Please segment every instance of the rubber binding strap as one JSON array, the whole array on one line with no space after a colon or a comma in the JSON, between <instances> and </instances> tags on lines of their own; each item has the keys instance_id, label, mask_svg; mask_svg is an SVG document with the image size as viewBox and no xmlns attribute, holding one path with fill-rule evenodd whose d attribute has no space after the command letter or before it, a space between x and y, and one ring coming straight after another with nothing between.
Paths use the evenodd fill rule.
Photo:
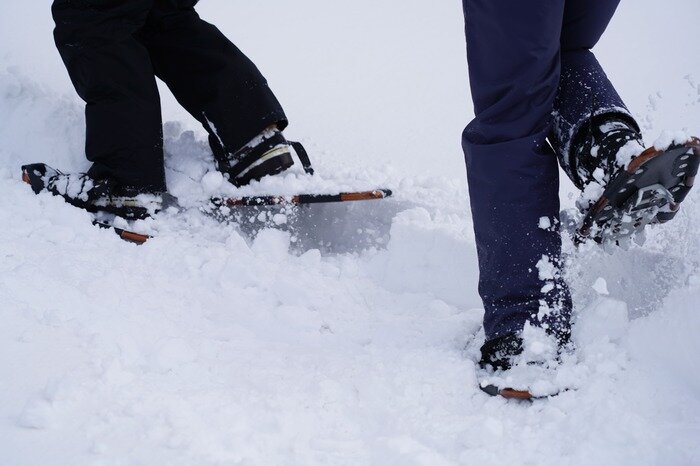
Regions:
<instances>
[{"instance_id":1,"label":"rubber binding strap","mask_svg":"<svg viewBox=\"0 0 700 466\"><path fill-rule=\"evenodd\" d=\"M295 151L300 161L305 172L309 175L314 175L314 170L307 152L301 143L293 141L289 141L289 142Z\"/></svg>"},{"instance_id":2,"label":"rubber binding strap","mask_svg":"<svg viewBox=\"0 0 700 466\"><path fill-rule=\"evenodd\" d=\"M244 152L245 154L241 159L236 162L234 166L228 169L228 173L232 178L236 178L246 170L250 168L256 161L260 159L260 154L255 153L254 149L246 146L236 153ZM287 142L281 133L277 133L269 138L264 140L261 144L266 144L268 151L279 145L283 144Z\"/></svg>"}]
</instances>

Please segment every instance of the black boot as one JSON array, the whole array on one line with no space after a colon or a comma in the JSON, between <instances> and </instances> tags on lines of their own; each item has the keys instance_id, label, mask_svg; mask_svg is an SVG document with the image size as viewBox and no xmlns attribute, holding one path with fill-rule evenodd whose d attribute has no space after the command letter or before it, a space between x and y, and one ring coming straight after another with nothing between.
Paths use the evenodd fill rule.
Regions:
<instances>
[{"instance_id":1,"label":"black boot","mask_svg":"<svg viewBox=\"0 0 700 466\"><path fill-rule=\"evenodd\" d=\"M487 369L506 371L512 367L514 359L523 353L523 341L522 337L514 333L509 333L487 341L481 348L481 359L479 364L482 369ZM570 329L554 332L547 332L550 336L556 340L559 354L571 346L570 335Z\"/></svg>"},{"instance_id":2,"label":"black boot","mask_svg":"<svg viewBox=\"0 0 700 466\"><path fill-rule=\"evenodd\" d=\"M636 156L644 150L644 146L642 136L634 122L628 120L617 114L605 114L591 119L589 123L582 128L572 143L571 149L572 179L579 189L584 189L588 184L596 182L604 186L629 162L631 157Z\"/></svg>"},{"instance_id":3,"label":"black boot","mask_svg":"<svg viewBox=\"0 0 700 466\"><path fill-rule=\"evenodd\" d=\"M523 342L522 338L515 334L510 333L485 342L481 349L481 359L479 363L482 369L488 369L505 371L511 368L514 358L522 354L523 348Z\"/></svg>"},{"instance_id":4,"label":"black boot","mask_svg":"<svg viewBox=\"0 0 700 466\"><path fill-rule=\"evenodd\" d=\"M290 168L294 163L291 153L292 148L290 143L285 138L280 130L276 128L268 128L242 148L233 154L225 154L221 145L213 135L211 145L220 171L228 175L228 180L237 187L244 186L255 180L259 180L266 176L276 175Z\"/></svg>"}]
</instances>

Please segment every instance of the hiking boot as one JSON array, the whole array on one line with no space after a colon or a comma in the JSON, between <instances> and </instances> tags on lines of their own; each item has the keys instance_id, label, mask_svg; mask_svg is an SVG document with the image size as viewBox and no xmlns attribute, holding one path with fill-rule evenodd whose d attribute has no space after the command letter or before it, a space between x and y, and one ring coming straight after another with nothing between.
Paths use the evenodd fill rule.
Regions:
<instances>
[{"instance_id":1,"label":"hiking boot","mask_svg":"<svg viewBox=\"0 0 700 466\"><path fill-rule=\"evenodd\" d=\"M276 175L290 168L294 163L292 156L292 144L287 141L279 129L271 127L266 129L242 148L233 154L224 154L218 145L212 145L219 170L228 175L228 179L234 186L238 187L247 185L253 181L257 181L266 176Z\"/></svg>"},{"instance_id":2,"label":"hiking boot","mask_svg":"<svg viewBox=\"0 0 700 466\"><path fill-rule=\"evenodd\" d=\"M572 143L570 151L571 155L570 161L571 167L570 174L575 185L584 192L592 184L605 186L611 178L628 164L633 156L637 155L645 149L642 136L634 122L628 120L617 114L606 114L592 118L580 131Z\"/></svg>"}]
</instances>

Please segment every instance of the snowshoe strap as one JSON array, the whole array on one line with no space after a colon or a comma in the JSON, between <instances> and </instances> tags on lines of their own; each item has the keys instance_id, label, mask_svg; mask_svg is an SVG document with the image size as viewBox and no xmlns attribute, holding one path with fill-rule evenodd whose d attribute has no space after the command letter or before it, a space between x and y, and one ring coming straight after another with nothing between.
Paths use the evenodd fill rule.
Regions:
<instances>
[{"instance_id":1,"label":"snowshoe strap","mask_svg":"<svg viewBox=\"0 0 700 466\"><path fill-rule=\"evenodd\" d=\"M295 151L301 163L304 170L308 175L314 175L314 170L307 152L303 146L300 142L289 141L289 142Z\"/></svg>"},{"instance_id":2,"label":"snowshoe strap","mask_svg":"<svg viewBox=\"0 0 700 466\"><path fill-rule=\"evenodd\" d=\"M233 180L251 167L251 165L260 159L261 155L278 145L282 145L287 142L281 132L275 132L274 135L263 140L256 147L245 146L241 149L228 157L226 165L226 171Z\"/></svg>"}]
</instances>

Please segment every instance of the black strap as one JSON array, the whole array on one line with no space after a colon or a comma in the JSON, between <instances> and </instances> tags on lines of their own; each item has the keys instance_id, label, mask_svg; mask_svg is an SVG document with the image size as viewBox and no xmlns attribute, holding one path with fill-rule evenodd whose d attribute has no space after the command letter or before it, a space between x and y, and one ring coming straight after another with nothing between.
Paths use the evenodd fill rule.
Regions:
<instances>
[{"instance_id":1,"label":"black strap","mask_svg":"<svg viewBox=\"0 0 700 466\"><path fill-rule=\"evenodd\" d=\"M307 152L301 143L297 142L289 141L296 153L301 163L304 170L308 175L314 175L314 170Z\"/></svg>"}]
</instances>

